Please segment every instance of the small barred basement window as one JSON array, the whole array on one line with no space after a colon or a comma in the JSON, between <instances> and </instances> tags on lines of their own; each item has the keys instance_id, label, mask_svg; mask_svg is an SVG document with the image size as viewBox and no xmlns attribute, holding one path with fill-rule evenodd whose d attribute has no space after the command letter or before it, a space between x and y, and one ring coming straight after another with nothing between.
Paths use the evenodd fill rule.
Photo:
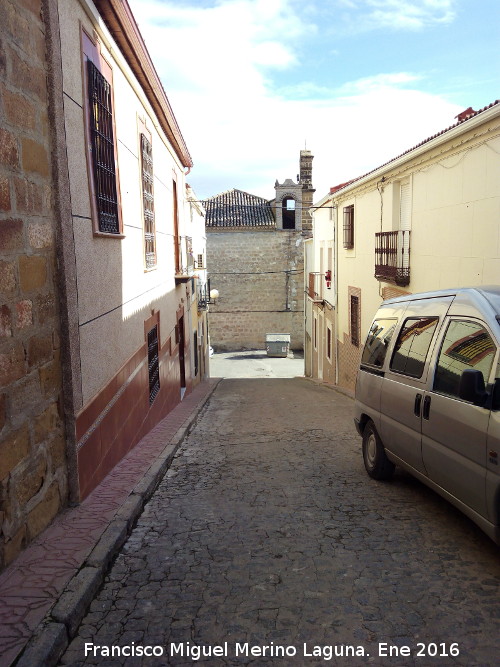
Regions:
<instances>
[{"instance_id":1,"label":"small barred basement window","mask_svg":"<svg viewBox=\"0 0 500 667\"><path fill-rule=\"evenodd\" d=\"M359 300L359 296L350 295L350 334L351 342L354 346L359 347L360 337L360 323Z\"/></svg>"},{"instance_id":2,"label":"small barred basement window","mask_svg":"<svg viewBox=\"0 0 500 667\"><path fill-rule=\"evenodd\" d=\"M156 325L147 333L148 353L148 364L149 386L149 402L152 404L160 389L159 366L159 354L158 331L158 325Z\"/></svg>"}]
</instances>

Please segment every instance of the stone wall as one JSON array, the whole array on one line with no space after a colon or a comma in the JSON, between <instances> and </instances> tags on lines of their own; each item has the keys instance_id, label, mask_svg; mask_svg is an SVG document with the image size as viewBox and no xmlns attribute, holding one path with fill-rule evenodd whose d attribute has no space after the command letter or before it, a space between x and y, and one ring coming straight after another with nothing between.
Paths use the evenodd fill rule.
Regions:
<instances>
[{"instance_id":1,"label":"stone wall","mask_svg":"<svg viewBox=\"0 0 500 667\"><path fill-rule=\"evenodd\" d=\"M207 266L212 288L216 288L220 295L217 304L210 306L209 324L211 345L217 350L263 349L266 333L291 333L291 349L303 350L304 322L303 318L304 300L303 271L303 237L300 232L276 230L256 231L252 228L232 228L222 231L213 231L207 228Z\"/></svg>"},{"instance_id":2,"label":"stone wall","mask_svg":"<svg viewBox=\"0 0 500 667\"><path fill-rule=\"evenodd\" d=\"M45 27L42 20L42 0L3 0L0 6L0 523L0 568L4 567L16 557L22 548L46 527L66 502L68 486L64 431L62 418L60 344L57 306L55 232L52 198L51 157L48 114L47 67L45 57Z\"/></svg>"}]
</instances>

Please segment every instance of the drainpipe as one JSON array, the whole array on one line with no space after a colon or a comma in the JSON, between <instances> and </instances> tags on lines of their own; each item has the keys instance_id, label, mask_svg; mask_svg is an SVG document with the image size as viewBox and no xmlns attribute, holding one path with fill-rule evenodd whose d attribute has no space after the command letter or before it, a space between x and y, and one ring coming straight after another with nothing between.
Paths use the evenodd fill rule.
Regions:
<instances>
[{"instance_id":1,"label":"drainpipe","mask_svg":"<svg viewBox=\"0 0 500 667\"><path fill-rule=\"evenodd\" d=\"M338 208L332 199L331 203L333 212L334 230L334 272L333 279L335 294L335 326L334 341L335 363L335 383L338 387L339 374L338 333L338 324L339 320L338 315L338 232Z\"/></svg>"}]
</instances>

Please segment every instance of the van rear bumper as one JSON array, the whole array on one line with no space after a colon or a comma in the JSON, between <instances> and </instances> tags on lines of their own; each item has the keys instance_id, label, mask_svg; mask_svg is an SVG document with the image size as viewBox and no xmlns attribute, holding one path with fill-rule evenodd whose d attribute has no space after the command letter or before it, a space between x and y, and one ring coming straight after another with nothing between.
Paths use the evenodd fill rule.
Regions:
<instances>
[{"instance_id":1,"label":"van rear bumper","mask_svg":"<svg viewBox=\"0 0 500 667\"><path fill-rule=\"evenodd\" d=\"M360 420L356 418L354 418L354 424L357 431L360 436L362 436L362 431L360 423Z\"/></svg>"}]
</instances>

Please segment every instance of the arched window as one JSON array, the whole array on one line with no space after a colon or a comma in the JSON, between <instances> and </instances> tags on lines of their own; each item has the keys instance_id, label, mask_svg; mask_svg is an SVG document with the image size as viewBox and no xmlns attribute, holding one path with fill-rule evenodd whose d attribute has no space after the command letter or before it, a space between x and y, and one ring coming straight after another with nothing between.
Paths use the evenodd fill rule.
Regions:
<instances>
[{"instance_id":1,"label":"arched window","mask_svg":"<svg viewBox=\"0 0 500 667\"><path fill-rule=\"evenodd\" d=\"M295 205L296 205L295 199L291 197L285 197L282 201L282 219L283 229L296 229L295 221L296 209Z\"/></svg>"}]
</instances>

